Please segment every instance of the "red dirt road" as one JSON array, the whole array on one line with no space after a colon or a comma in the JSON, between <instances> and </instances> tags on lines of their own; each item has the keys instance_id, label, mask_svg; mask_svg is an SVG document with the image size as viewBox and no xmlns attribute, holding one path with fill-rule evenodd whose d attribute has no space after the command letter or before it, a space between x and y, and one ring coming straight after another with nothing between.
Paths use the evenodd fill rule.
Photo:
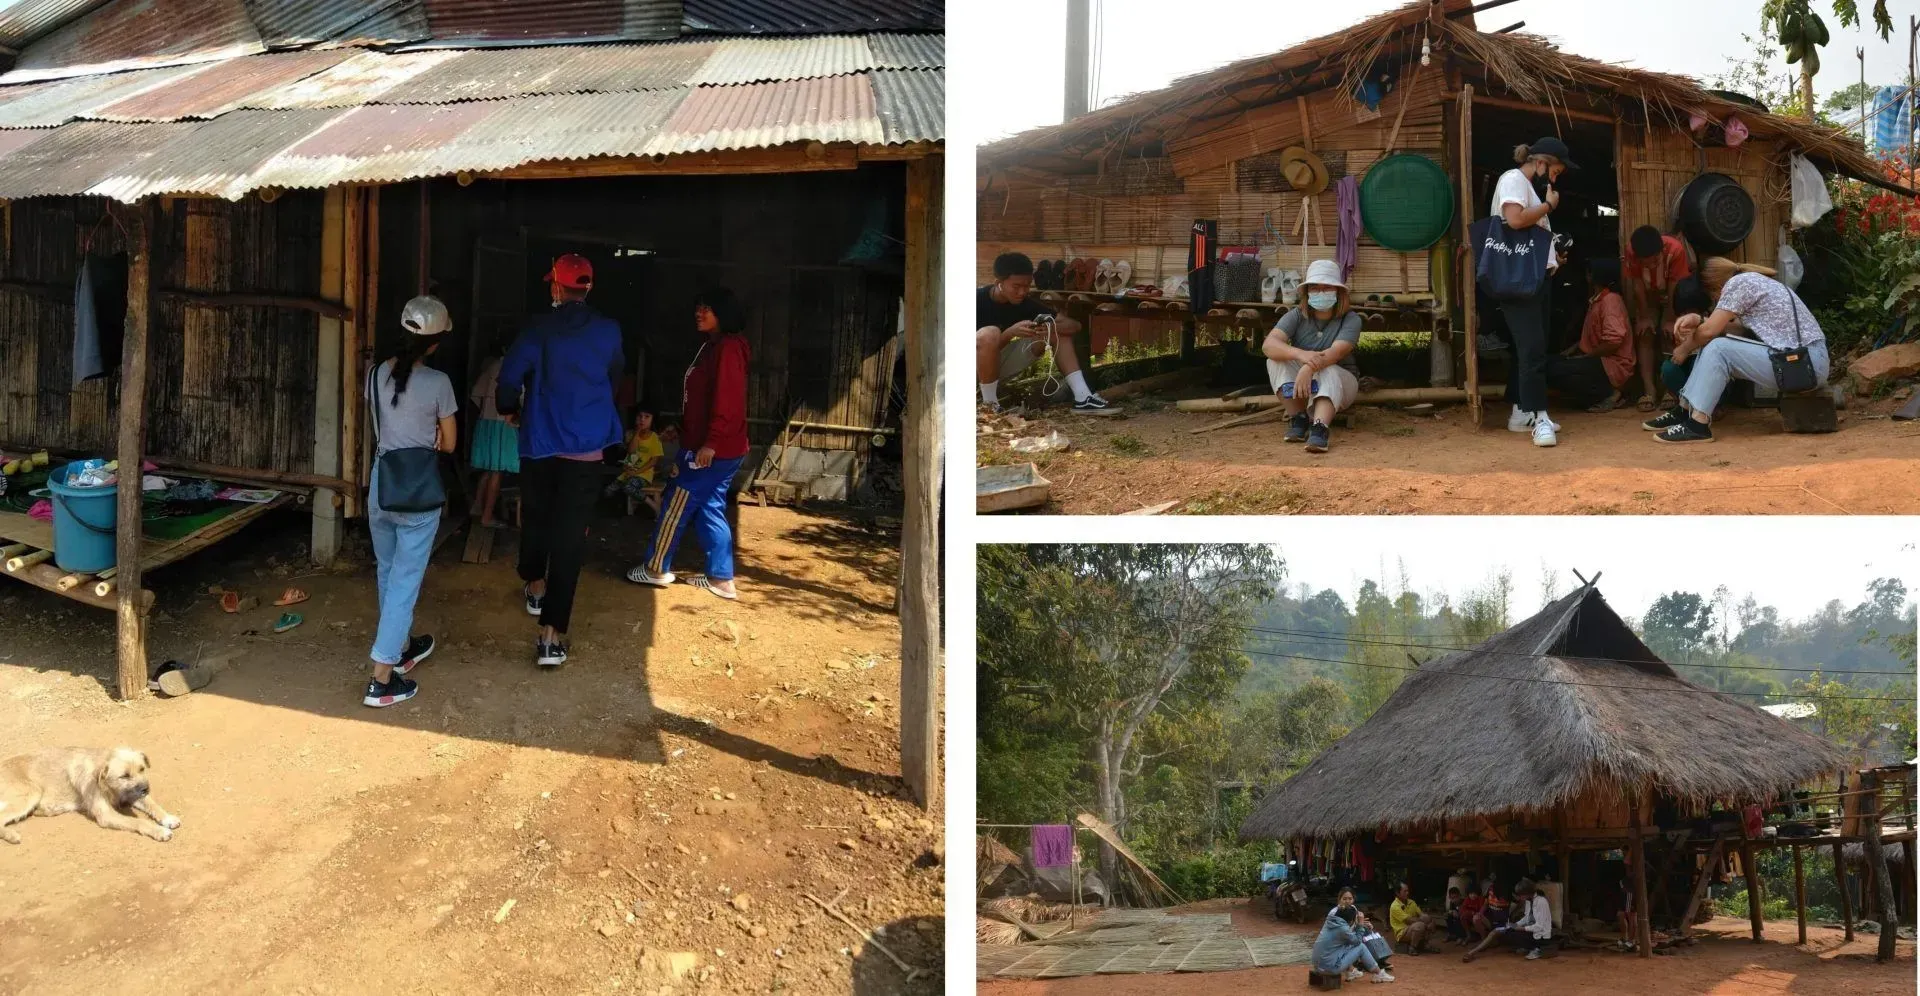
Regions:
<instances>
[{"instance_id":1,"label":"red dirt road","mask_svg":"<svg viewBox=\"0 0 1920 996\"><path fill-rule=\"evenodd\" d=\"M1798 946L1792 920L1768 923L1765 943L1756 945L1746 938L1746 920L1719 918L1704 925L1701 930L1727 934L1670 956L1646 958L1603 952L1571 952L1537 962L1490 952L1472 964L1463 964L1455 948L1445 946L1443 954L1394 958L1396 982L1377 991L1392 996L1484 996L1489 993L1698 994L1713 996L1889 996L1916 993L1914 942L1899 941L1894 962L1879 965L1872 961L1877 937L1860 933L1852 943L1843 943L1841 930L1808 926L1809 944ZM1214 996L1308 992L1303 966L1237 972L1141 975L1107 975L1048 981L984 982L977 987L982 996ZM1249 935L1312 929L1279 924L1258 911L1242 906L1234 911L1236 926ZM1372 991L1370 984L1360 983L1361 992Z\"/></svg>"}]
</instances>

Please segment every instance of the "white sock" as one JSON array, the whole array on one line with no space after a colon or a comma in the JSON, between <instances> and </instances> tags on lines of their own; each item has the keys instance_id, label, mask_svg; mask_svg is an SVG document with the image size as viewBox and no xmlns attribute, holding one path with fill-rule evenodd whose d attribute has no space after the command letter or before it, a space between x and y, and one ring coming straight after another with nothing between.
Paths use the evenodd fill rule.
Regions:
<instances>
[{"instance_id":1,"label":"white sock","mask_svg":"<svg viewBox=\"0 0 1920 996\"><path fill-rule=\"evenodd\" d=\"M1077 370L1065 375L1065 381L1072 391L1076 402L1085 401L1092 393L1085 380L1083 371Z\"/></svg>"},{"instance_id":2,"label":"white sock","mask_svg":"<svg viewBox=\"0 0 1920 996\"><path fill-rule=\"evenodd\" d=\"M990 405L998 403L997 393L998 381L980 383L979 388L983 402Z\"/></svg>"}]
</instances>

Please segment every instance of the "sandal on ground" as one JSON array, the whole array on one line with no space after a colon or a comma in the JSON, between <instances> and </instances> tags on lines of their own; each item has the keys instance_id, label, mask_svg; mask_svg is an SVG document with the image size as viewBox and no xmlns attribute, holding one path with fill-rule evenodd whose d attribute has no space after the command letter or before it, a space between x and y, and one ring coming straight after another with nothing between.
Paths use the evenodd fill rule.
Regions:
<instances>
[{"instance_id":1,"label":"sandal on ground","mask_svg":"<svg viewBox=\"0 0 1920 996\"><path fill-rule=\"evenodd\" d=\"M304 620L301 615L293 613L283 613L275 622L273 626L273 633L280 634L289 631L299 626Z\"/></svg>"},{"instance_id":2,"label":"sandal on ground","mask_svg":"<svg viewBox=\"0 0 1920 996\"><path fill-rule=\"evenodd\" d=\"M667 572L661 575L655 575L648 571L644 565L636 565L627 572L626 577L630 582L664 588L673 584L677 578L673 572Z\"/></svg>"},{"instance_id":3,"label":"sandal on ground","mask_svg":"<svg viewBox=\"0 0 1920 996\"><path fill-rule=\"evenodd\" d=\"M1587 408L1587 413L1600 414L1608 413L1625 404L1624 398L1616 390L1605 400Z\"/></svg>"},{"instance_id":4,"label":"sandal on ground","mask_svg":"<svg viewBox=\"0 0 1920 996\"><path fill-rule=\"evenodd\" d=\"M238 592L227 590L220 592L219 603L223 611L229 614L237 614L241 609L241 602Z\"/></svg>"},{"instance_id":5,"label":"sandal on ground","mask_svg":"<svg viewBox=\"0 0 1920 996\"><path fill-rule=\"evenodd\" d=\"M302 589L295 587L288 587L279 598L275 600L274 605L282 607L297 604L308 600L311 596Z\"/></svg>"},{"instance_id":6,"label":"sandal on ground","mask_svg":"<svg viewBox=\"0 0 1920 996\"><path fill-rule=\"evenodd\" d=\"M1636 403L1636 408L1639 412L1649 413L1654 411L1659 407L1654 399L1644 396Z\"/></svg>"},{"instance_id":7,"label":"sandal on ground","mask_svg":"<svg viewBox=\"0 0 1920 996\"><path fill-rule=\"evenodd\" d=\"M688 578L688 583L697 588L705 590L725 600L736 601L738 597L737 593L729 593L717 587L713 581L704 575L693 575Z\"/></svg>"}]
</instances>

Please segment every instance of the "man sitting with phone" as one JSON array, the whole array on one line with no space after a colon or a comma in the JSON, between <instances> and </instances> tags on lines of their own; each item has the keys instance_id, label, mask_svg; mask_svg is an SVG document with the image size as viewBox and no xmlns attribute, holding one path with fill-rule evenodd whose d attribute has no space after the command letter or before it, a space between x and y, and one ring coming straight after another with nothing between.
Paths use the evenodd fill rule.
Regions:
<instances>
[{"instance_id":1,"label":"man sitting with phone","mask_svg":"<svg viewBox=\"0 0 1920 996\"><path fill-rule=\"evenodd\" d=\"M1073 391L1075 413L1102 415L1118 412L1089 388L1073 346L1073 337L1081 325L1070 318L1061 318L1032 298L1033 263L1025 254L1010 252L996 256L993 269L995 282L978 289L976 301L976 370L983 406L999 411L998 389L1001 381L1021 373L1051 349L1066 385Z\"/></svg>"}]
</instances>

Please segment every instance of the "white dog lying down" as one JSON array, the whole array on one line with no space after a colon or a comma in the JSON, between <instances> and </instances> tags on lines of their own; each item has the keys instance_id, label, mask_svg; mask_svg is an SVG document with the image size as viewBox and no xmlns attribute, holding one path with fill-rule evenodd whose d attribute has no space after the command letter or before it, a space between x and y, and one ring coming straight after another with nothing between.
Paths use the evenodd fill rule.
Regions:
<instances>
[{"instance_id":1,"label":"white dog lying down","mask_svg":"<svg viewBox=\"0 0 1920 996\"><path fill-rule=\"evenodd\" d=\"M148 761L144 753L124 746L109 749L49 748L0 760L0 840L17 845L22 839L11 825L32 816L51 816L81 811L102 827L138 832L158 841L167 841L182 823L149 796ZM135 813L146 815L152 822L138 818Z\"/></svg>"}]
</instances>

